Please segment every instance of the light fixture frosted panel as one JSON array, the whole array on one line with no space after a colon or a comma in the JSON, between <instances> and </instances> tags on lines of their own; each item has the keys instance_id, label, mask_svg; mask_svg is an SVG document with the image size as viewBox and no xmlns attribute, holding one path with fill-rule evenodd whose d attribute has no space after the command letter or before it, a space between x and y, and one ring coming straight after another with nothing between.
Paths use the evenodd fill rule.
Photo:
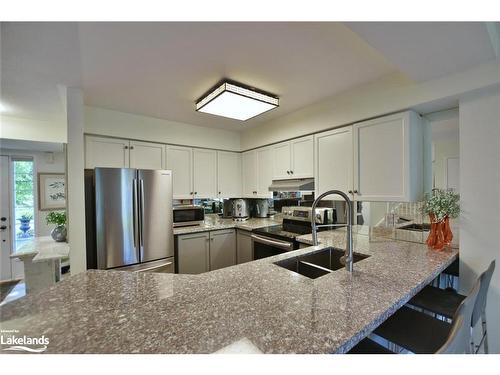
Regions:
<instances>
[{"instance_id":1,"label":"light fixture frosted panel","mask_svg":"<svg viewBox=\"0 0 500 375\"><path fill-rule=\"evenodd\" d=\"M273 96L232 83L225 82L217 86L198 101L196 105L196 110L202 112L243 121L275 108L279 105L279 99Z\"/></svg>"}]
</instances>

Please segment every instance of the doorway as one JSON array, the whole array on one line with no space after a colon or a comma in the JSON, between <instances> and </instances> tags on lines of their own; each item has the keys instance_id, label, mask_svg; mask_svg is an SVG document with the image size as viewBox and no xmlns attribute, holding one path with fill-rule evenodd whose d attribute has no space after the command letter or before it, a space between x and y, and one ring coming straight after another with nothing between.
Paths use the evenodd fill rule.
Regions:
<instances>
[{"instance_id":1,"label":"doorway","mask_svg":"<svg viewBox=\"0 0 500 375\"><path fill-rule=\"evenodd\" d=\"M11 261L10 257L12 245L11 237L10 202L10 179L9 156L0 156L0 177L1 181L0 188L0 280L8 280L12 279Z\"/></svg>"},{"instance_id":2,"label":"doorway","mask_svg":"<svg viewBox=\"0 0 500 375\"><path fill-rule=\"evenodd\" d=\"M35 184L34 179L34 162L33 158L21 157L11 157L11 163L13 180L12 189L12 197L14 228L14 249L17 250L25 244L32 241L35 236L35 193L34 188Z\"/></svg>"}]
</instances>

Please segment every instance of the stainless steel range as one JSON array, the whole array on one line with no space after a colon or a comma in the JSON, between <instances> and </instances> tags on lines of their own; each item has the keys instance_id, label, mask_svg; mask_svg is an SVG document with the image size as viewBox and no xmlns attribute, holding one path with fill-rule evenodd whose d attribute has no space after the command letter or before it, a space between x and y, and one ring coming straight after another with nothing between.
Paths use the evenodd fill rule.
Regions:
<instances>
[{"instance_id":1,"label":"stainless steel range","mask_svg":"<svg viewBox=\"0 0 500 375\"><path fill-rule=\"evenodd\" d=\"M283 224L265 227L253 230L251 237L252 238L253 256L254 260L276 255L299 248L299 242L295 239L299 236L312 233L311 226L311 207L299 207L282 207L283 220ZM334 208L316 208L316 224L327 224L336 223L336 213Z\"/></svg>"}]
</instances>

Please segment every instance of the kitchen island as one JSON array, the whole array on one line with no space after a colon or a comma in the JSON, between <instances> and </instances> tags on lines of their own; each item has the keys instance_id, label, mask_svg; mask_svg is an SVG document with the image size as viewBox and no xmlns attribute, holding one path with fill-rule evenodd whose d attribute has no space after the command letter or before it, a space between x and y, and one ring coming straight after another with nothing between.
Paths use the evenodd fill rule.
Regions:
<instances>
[{"instance_id":1,"label":"kitchen island","mask_svg":"<svg viewBox=\"0 0 500 375\"><path fill-rule=\"evenodd\" d=\"M16 334L37 337L44 335L49 338L48 353L212 353L242 342L249 343L263 353L344 353L372 331L434 278L456 258L458 252L455 248L439 252L430 250L423 244L374 238L358 234L354 238L354 251L371 256L354 264L354 272L350 274L342 269L316 279L310 279L276 265L276 261L318 250L332 244L342 248L345 242L345 232L341 231L320 232L320 245L291 252L198 275L135 273L120 271L90 271L69 277L51 288L20 299L0 308L1 329L18 330ZM310 241L310 235L301 237L302 242Z\"/></svg>"}]
</instances>

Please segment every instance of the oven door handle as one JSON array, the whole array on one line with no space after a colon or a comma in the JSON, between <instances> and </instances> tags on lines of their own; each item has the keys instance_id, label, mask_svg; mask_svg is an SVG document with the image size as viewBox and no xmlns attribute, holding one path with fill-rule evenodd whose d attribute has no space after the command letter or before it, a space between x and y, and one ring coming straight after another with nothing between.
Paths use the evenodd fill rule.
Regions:
<instances>
[{"instance_id":1,"label":"oven door handle","mask_svg":"<svg viewBox=\"0 0 500 375\"><path fill-rule=\"evenodd\" d=\"M293 244L294 243L275 240L273 240L253 234L252 233L251 238L251 239L257 242L276 247L287 250L292 249L293 249Z\"/></svg>"}]
</instances>

